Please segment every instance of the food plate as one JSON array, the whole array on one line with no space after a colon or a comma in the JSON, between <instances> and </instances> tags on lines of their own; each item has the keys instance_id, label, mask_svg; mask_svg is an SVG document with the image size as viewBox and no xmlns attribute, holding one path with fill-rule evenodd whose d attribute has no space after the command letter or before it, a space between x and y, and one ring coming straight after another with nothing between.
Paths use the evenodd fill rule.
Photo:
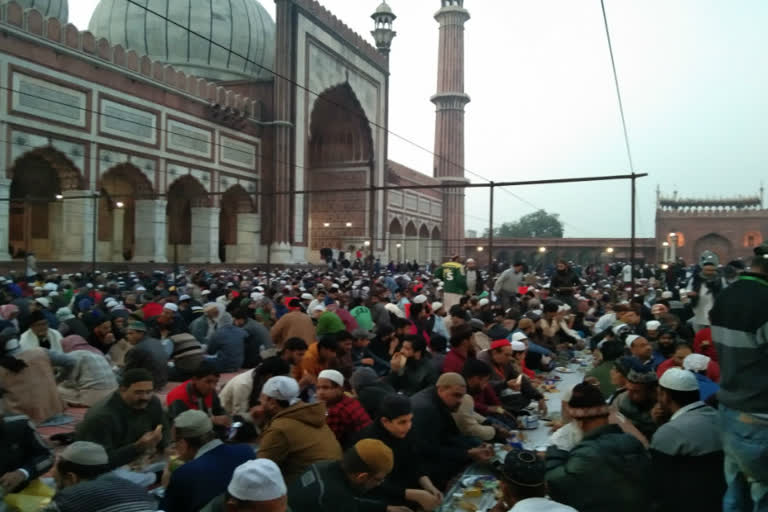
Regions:
<instances>
[{"instance_id":1,"label":"food plate","mask_svg":"<svg viewBox=\"0 0 768 512\"><path fill-rule=\"evenodd\" d=\"M562 373L574 373L574 371L568 368L564 367L559 367L555 368L555 371Z\"/></svg>"}]
</instances>

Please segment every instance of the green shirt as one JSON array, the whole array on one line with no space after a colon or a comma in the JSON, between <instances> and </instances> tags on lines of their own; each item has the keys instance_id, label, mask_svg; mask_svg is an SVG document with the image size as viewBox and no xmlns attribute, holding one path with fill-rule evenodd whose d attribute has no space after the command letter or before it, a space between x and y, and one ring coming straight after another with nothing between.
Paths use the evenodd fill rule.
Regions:
<instances>
[{"instance_id":1,"label":"green shirt","mask_svg":"<svg viewBox=\"0 0 768 512\"><path fill-rule=\"evenodd\" d=\"M467 292L466 273L465 269L462 264L455 262L446 262L437 269L434 275L443 282L444 292L463 295Z\"/></svg>"}]
</instances>

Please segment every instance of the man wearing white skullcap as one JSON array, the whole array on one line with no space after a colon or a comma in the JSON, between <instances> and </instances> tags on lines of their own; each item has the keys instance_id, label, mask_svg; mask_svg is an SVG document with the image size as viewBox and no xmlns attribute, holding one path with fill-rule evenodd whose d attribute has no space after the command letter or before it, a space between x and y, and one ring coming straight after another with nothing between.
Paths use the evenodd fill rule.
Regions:
<instances>
[{"instance_id":1,"label":"man wearing white skullcap","mask_svg":"<svg viewBox=\"0 0 768 512\"><path fill-rule=\"evenodd\" d=\"M272 461L268 459L256 459L243 464L236 469L227 490L226 512L285 512L287 508L287 488L279 467Z\"/></svg>"},{"instance_id":2,"label":"man wearing white skullcap","mask_svg":"<svg viewBox=\"0 0 768 512\"><path fill-rule=\"evenodd\" d=\"M77 441L68 446L60 455L54 473L58 491L45 510L57 512L82 512L86 511L103 512L108 510L135 511L147 511L156 509L155 499L151 498L143 487L118 477L110 472L111 468L106 450L99 444L83 441Z\"/></svg>"},{"instance_id":3,"label":"man wearing white skullcap","mask_svg":"<svg viewBox=\"0 0 768 512\"><path fill-rule=\"evenodd\" d=\"M653 347L645 337L640 336L633 334L629 334L626 338L625 342L633 357L640 361L645 367L649 367L655 371L660 364L664 362L664 358L658 352L654 351Z\"/></svg>"},{"instance_id":4,"label":"man wearing white skullcap","mask_svg":"<svg viewBox=\"0 0 768 512\"><path fill-rule=\"evenodd\" d=\"M686 510L705 511L721 511L725 491L725 480L723 474L723 451L717 411L699 400L699 385L696 377L692 372L678 368L671 368L665 372L659 381L658 405L670 420L658 428L651 441L650 450L654 467L656 497L662 511Z\"/></svg>"},{"instance_id":5,"label":"man wearing white skullcap","mask_svg":"<svg viewBox=\"0 0 768 512\"><path fill-rule=\"evenodd\" d=\"M327 409L324 403L320 402L309 404L302 402L299 398L299 384L294 378L283 376L269 378L263 387L260 401L269 422L262 436L257 457L271 459L279 465L287 483L291 482L313 463L324 460L337 460L341 458L341 448L334 434L326 422Z\"/></svg>"},{"instance_id":6,"label":"man wearing white skullcap","mask_svg":"<svg viewBox=\"0 0 768 512\"><path fill-rule=\"evenodd\" d=\"M710 378L713 367L719 372L719 368L717 363L712 362L708 356L696 353L692 353L685 357L683 361L683 368L692 372L696 377L699 387L701 400L706 401L720 390L720 386Z\"/></svg>"},{"instance_id":7,"label":"man wearing white skullcap","mask_svg":"<svg viewBox=\"0 0 768 512\"><path fill-rule=\"evenodd\" d=\"M654 320L646 322L646 327L647 339L652 342L657 340L659 334L659 330L661 326L661 322Z\"/></svg>"},{"instance_id":8,"label":"man wearing white skullcap","mask_svg":"<svg viewBox=\"0 0 768 512\"><path fill-rule=\"evenodd\" d=\"M319 372L316 389L318 399L326 404L327 410L326 422L331 429L342 446L346 446L355 434L372 423L371 418L357 399L344 395L344 377L340 372L330 369Z\"/></svg>"}]
</instances>

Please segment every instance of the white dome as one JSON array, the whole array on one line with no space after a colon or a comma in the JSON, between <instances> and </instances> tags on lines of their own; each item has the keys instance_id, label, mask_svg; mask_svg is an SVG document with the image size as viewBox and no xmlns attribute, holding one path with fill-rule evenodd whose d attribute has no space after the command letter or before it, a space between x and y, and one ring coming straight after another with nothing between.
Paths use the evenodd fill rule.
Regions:
<instances>
[{"instance_id":1,"label":"white dome","mask_svg":"<svg viewBox=\"0 0 768 512\"><path fill-rule=\"evenodd\" d=\"M257 0L145 0L148 10L125 0L100 0L90 20L89 29L96 37L104 37L112 43L170 65L189 74L215 81L271 78L274 65L275 43L275 24L269 14Z\"/></svg>"},{"instance_id":2,"label":"white dome","mask_svg":"<svg viewBox=\"0 0 768 512\"><path fill-rule=\"evenodd\" d=\"M68 0L15 0L18 4L24 8L33 8L39 11L45 17L50 17L59 19L62 23L66 23L68 20ZM4 4L9 3L10 0L0 0L0 4Z\"/></svg>"}]
</instances>

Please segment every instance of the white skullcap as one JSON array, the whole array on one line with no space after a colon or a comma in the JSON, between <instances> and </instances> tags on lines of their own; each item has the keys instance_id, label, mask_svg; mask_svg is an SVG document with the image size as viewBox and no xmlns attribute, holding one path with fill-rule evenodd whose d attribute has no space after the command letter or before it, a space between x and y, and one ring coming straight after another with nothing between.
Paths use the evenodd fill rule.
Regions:
<instances>
[{"instance_id":1,"label":"white skullcap","mask_svg":"<svg viewBox=\"0 0 768 512\"><path fill-rule=\"evenodd\" d=\"M526 350L527 348L525 344L521 341L512 341L511 344L512 350L515 352L521 352Z\"/></svg>"},{"instance_id":2,"label":"white skullcap","mask_svg":"<svg viewBox=\"0 0 768 512\"><path fill-rule=\"evenodd\" d=\"M35 303L36 302L41 305L46 309L50 307L50 300L46 298L42 297L35 299Z\"/></svg>"},{"instance_id":3,"label":"white skullcap","mask_svg":"<svg viewBox=\"0 0 768 512\"><path fill-rule=\"evenodd\" d=\"M179 297L179 301L182 301L191 300L191 297L189 295L185 294Z\"/></svg>"},{"instance_id":4,"label":"white skullcap","mask_svg":"<svg viewBox=\"0 0 768 512\"><path fill-rule=\"evenodd\" d=\"M45 283L43 287L43 290L48 291L55 291L58 289L58 285L56 283L48 282L49 283Z\"/></svg>"},{"instance_id":5,"label":"white skullcap","mask_svg":"<svg viewBox=\"0 0 768 512\"><path fill-rule=\"evenodd\" d=\"M289 402L292 405L299 401L298 396L300 392L299 386L296 380L290 377L284 376L275 376L266 381L262 389L262 393L267 396L276 400L285 401Z\"/></svg>"},{"instance_id":6,"label":"white skullcap","mask_svg":"<svg viewBox=\"0 0 768 512\"><path fill-rule=\"evenodd\" d=\"M96 443L83 441L76 441L65 448L61 454L60 458L82 466L105 466L109 464L109 458L104 447Z\"/></svg>"},{"instance_id":7,"label":"white skullcap","mask_svg":"<svg viewBox=\"0 0 768 512\"><path fill-rule=\"evenodd\" d=\"M201 295L204 296L209 295L211 293L210 290L209 290L206 289L201 291Z\"/></svg>"},{"instance_id":8,"label":"white skullcap","mask_svg":"<svg viewBox=\"0 0 768 512\"><path fill-rule=\"evenodd\" d=\"M261 301L264 297L265 296L261 293L257 292L254 292L250 294L250 298L254 301L256 302Z\"/></svg>"},{"instance_id":9,"label":"white skullcap","mask_svg":"<svg viewBox=\"0 0 768 512\"><path fill-rule=\"evenodd\" d=\"M631 334L626 337L626 347L631 348L633 342L638 339L642 337L639 336L634 334Z\"/></svg>"},{"instance_id":10,"label":"white skullcap","mask_svg":"<svg viewBox=\"0 0 768 512\"><path fill-rule=\"evenodd\" d=\"M442 308L443 307L443 303L438 301L432 303L431 307L433 311L436 311Z\"/></svg>"},{"instance_id":11,"label":"white skullcap","mask_svg":"<svg viewBox=\"0 0 768 512\"><path fill-rule=\"evenodd\" d=\"M699 386L697 380L694 374L690 371L678 368L670 368L664 373L659 381L659 385L664 388L676 391L688 392L693 391L699 391Z\"/></svg>"},{"instance_id":12,"label":"white skullcap","mask_svg":"<svg viewBox=\"0 0 768 512\"><path fill-rule=\"evenodd\" d=\"M515 342L521 342L524 340L528 340L528 338L526 334L520 331L513 333L512 337L512 341Z\"/></svg>"},{"instance_id":13,"label":"white skullcap","mask_svg":"<svg viewBox=\"0 0 768 512\"><path fill-rule=\"evenodd\" d=\"M653 320L651 321L646 322L646 329L650 331L654 331L659 329L661 327L661 323L657 320Z\"/></svg>"},{"instance_id":14,"label":"white skullcap","mask_svg":"<svg viewBox=\"0 0 768 512\"><path fill-rule=\"evenodd\" d=\"M671 291L664 291L663 293L662 291L661 298L664 299L669 299L673 298L673 292Z\"/></svg>"},{"instance_id":15,"label":"white skullcap","mask_svg":"<svg viewBox=\"0 0 768 512\"><path fill-rule=\"evenodd\" d=\"M262 458L248 461L236 468L231 481L227 488L228 493L233 497L241 501L258 502L264 502L279 499L286 495L287 488L280 470L276 463L269 459Z\"/></svg>"},{"instance_id":16,"label":"white skullcap","mask_svg":"<svg viewBox=\"0 0 768 512\"><path fill-rule=\"evenodd\" d=\"M467 265L469 263L473 263L476 261L472 258L468 258L466 261Z\"/></svg>"},{"instance_id":17,"label":"white skullcap","mask_svg":"<svg viewBox=\"0 0 768 512\"><path fill-rule=\"evenodd\" d=\"M310 294L308 293L304 293L301 295L301 299L304 300L313 300L314 297Z\"/></svg>"},{"instance_id":18,"label":"white skullcap","mask_svg":"<svg viewBox=\"0 0 768 512\"><path fill-rule=\"evenodd\" d=\"M427 302L427 298L425 295L421 294L418 295L413 298L413 303L418 304L422 304Z\"/></svg>"},{"instance_id":19,"label":"white skullcap","mask_svg":"<svg viewBox=\"0 0 768 512\"><path fill-rule=\"evenodd\" d=\"M326 306L324 304L320 303L316 305L312 308L312 310L313 312L318 311L324 311L326 310Z\"/></svg>"},{"instance_id":20,"label":"white skullcap","mask_svg":"<svg viewBox=\"0 0 768 512\"><path fill-rule=\"evenodd\" d=\"M331 381L335 383L339 386L344 386L344 378L342 374L336 370L329 369L321 371L318 375L318 379L326 379Z\"/></svg>"},{"instance_id":21,"label":"white skullcap","mask_svg":"<svg viewBox=\"0 0 768 512\"><path fill-rule=\"evenodd\" d=\"M629 326L626 325L628 324L621 323L616 325L612 328L613 335L619 335L622 329Z\"/></svg>"},{"instance_id":22,"label":"white skullcap","mask_svg":"<svg viewBox=\"0 0 768 512\"><path fill-rule=\"evenodd\" d=\"M696 353L692 353L685 358L683 362L683 369L690 370L696 372L706 371L710 362L711 358L705 355Z\"/></svg>"},{"instance_id":23,"label":"white skullcap","mask_svg":"<svg viewBox=\"0 0 768 512\"><path fill-rule=\"evenodd\" d=\"M163 309L169 310L173 312L178 312L178 306L174 303L171 302L164 304Z\"/></svg>"},{"instance_id":24,"label":"white skullcap","mask_svg":"<svg viewBox=\"0 0 768 512\"><path fill-rule=\"evenodd\" d=\"M478 305L481 307L488 305L490 302L487 298L483 298L478 301Z\"/></svg>"}]
</instances>

